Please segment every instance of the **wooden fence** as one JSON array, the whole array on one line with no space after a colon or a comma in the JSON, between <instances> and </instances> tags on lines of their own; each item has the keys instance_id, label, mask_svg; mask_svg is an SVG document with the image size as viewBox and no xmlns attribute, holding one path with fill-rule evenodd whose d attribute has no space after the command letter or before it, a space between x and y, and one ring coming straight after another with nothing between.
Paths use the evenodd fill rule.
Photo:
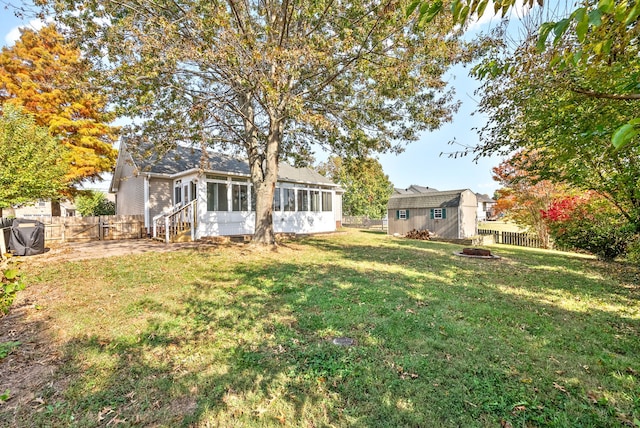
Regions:
<instances>
[{"instance_id":1,"label":"wooden fence","mask_svg":"<svg viewBox=\"0 0 640 428\"><path fill-rule=\"evenodd\" d=\"M371 229L379 229L383 231L387 231L388 224L387 219L371 219L366 216L342 216L342 225L346 227L351 227Z\"/></svg>"},{"instance_id":2,"label":"wooden fence","mask_svg":"<svg viewBox=\"0 0 640 428\"><path fill-rule=\"evenodd\" d=\"M483 229L478 229L478 235L493 235L495 244L504 244L535 248L544 248L544 245L538 236L534 234L518 232L510 232L493 230Z\"/></svg>"},{"instance_id":3,"label":"wooden fence","mask_svg":"<svg viewBox=\"0 0 640 428\"><path fill-rule=\"evenodd\" d=\"M66 242L77 241L134 239L146 237L147 233L144 223L144 216L140 215L114 215L112 216L78 217L30 217L29 220L38 220L44 224L45 232L45 242Z\"/></svg>"}]
</instances>

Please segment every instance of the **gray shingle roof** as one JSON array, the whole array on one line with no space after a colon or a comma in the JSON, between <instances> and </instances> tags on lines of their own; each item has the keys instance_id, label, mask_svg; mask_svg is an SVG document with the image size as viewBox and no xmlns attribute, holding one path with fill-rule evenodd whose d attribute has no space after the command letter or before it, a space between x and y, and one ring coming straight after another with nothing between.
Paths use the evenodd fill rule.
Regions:
<instances>
[{"instance_id":1,"label":"gray shingle roof","mask_svg":"<svg viewBox=\"0 0 640 428\"><path fill-rule=\"evenodd\" d=\"M494 203L497 202L486 194L484 194L476 193L476 195L478 202L492 202Z\"/></svg>"},{"instance_id":2,"label":"gray shingle roof","mask_svg":"<svg viewBox=\"0 0 640 428\"><path fill-rule=\"evenodd\" d=\"M155 174L163 174L174 175L185 171L202 168L206 172L233 174L249 176L250 172L248 162L228 155L207 151L207 155L203 158L201 149L193 147L178 146L163 154L151 149L141 148L137 150L130 149L136 167L142 172L149 172ZM286 181L321 184L335 186L334 182L309 168L296 168L281 162L279 166L279 172L278 177L279 181Z\"/></svg>"},{"instance_id":3,"label":"gray shingle roof","mask_svg":"<svg viewBox=\"0 0 640 428\"><path fill-rule=\"evenodd\" d=\"M460 205L461 193L465 191L465 189L461 190L439 191L420 194L404 195L392 195L389 200L388 205L388 209L405 209L449 207L456 207Z\"/></svg>"}]
</instances>

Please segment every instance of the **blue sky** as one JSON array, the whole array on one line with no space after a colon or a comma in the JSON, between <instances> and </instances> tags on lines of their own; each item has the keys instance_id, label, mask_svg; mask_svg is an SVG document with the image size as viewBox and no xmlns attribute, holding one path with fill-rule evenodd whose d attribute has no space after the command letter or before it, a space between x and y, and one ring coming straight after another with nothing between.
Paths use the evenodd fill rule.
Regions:
<instances>
[{"instance_id":1,"label":"blue sky","mask_svg":"<svg viewBox=\"0 0 640 428\"><path fill-rule=\"evenodd\" d=\"M424 133L419 140L408 145L403 153L398 155L390 154L380 155L379 159L385 172L396 187L405 188L413 184L431 187L441 190L461 189L468 188L474 191L491 195L499 186L491 177L491 168L500 162L500 158L485 158L474 163L471 156L453 159L439 153L452 151L456 148L447 143L455 138L461 144L475 146L478 142L478 136L472 128L482 128L485 118L478 115L470 115L477 108L473 93L479 83L468 76L468 70L458 65L449 74L449 84L456 90L456 97L463 103L452 122L444 125L437 131ZM0 44L5 45L11 43L18 34L18 26L31 24L27 21L16 18L12 12L3 7L0 11ZM108 187L108 181L98 186L102 188ZM327 155L318 154L319 159Z\"/></svg>"}]
</instances>

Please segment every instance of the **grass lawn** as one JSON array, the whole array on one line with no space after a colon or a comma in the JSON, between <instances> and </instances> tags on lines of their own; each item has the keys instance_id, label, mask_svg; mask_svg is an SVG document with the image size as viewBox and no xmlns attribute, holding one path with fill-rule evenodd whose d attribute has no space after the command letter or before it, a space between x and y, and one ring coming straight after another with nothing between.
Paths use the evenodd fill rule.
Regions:
<instances>
[{"instance_id":1,"label":"grass lawn","mask_svg":"<svg viewBox=\"0 0 640 428\"><path fill-rule=\"evenodd\" d=\"M0 426L149 426L454 427L607 427L640 425L640 268L622 264L607 264L579 255L504 246L491 247L501 260L466 259L452 254L462 247L440 242L409 241L375 232L354 231L289 241L274 252L257 252L238 244L203 250L187 250L30 267L28 289L60 361L32 402L11 408L11 399L0 406ZM343 347L331 343L336 336L354 338L355 346Z\"/></svg>"},{"instance_id":2,"label":"grass lawn","mask_svg":"<svg viewBox=\"0 0 640 428\"><path fill-rule=\"evenodd\" d=\"M502 232L517 232L517 233L526 231L526 229L521 227L517 224L513 222L503 221L485 221L483 222L479 222L478 229L492 230Z\"/></svg>"}]
</instances>

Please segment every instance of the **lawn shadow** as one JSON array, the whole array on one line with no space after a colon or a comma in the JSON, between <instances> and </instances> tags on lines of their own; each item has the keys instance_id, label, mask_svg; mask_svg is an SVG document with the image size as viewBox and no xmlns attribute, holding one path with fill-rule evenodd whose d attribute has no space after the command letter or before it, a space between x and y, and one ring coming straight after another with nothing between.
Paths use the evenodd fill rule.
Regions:
<instances>
[{"instance_id":1,"label":"lawn shadow","mask_svg":"<svg viewBox=\"0 0 640 428\"><path fill-rule=\"evenodd\" d=\"M336 242L329 238L306 238L287 249L293 254L299 246L313 246L314 257L292 260L277 254L211 266L211 270L188 282L173 295L173 302L149 293L125 304L146 321L134 334L118 333L117 326L105 325L103 333L71 337L62 348L65 363L53 376L54 393L42 392L45 403L31 421L62 426L73 420L80 426L107 424L177 426L496 426L506 420L515 425L606 426L615 413L639 411L632 398L637 375L626 370L637 363L639 319L614 312L607 305L627 302L605 294L597 279L587 277L575 267L563 273L562 283L553 257L545 266L553 269L535 269L515 250L499 263L457 258L449 244L385 241L379 246L359 244L357 240ZM580 290L593 288L607 306L574 306L547 297L554 290L586 299ZM352 337L356 346L343 347L332 344L335 337ZM607 402L587 399L589 391L613 398ZM209 256L195 251L187 254L192 263ZM19 412L31 414L33 409L24 406Z\"/></svg>"}]
</instances>

